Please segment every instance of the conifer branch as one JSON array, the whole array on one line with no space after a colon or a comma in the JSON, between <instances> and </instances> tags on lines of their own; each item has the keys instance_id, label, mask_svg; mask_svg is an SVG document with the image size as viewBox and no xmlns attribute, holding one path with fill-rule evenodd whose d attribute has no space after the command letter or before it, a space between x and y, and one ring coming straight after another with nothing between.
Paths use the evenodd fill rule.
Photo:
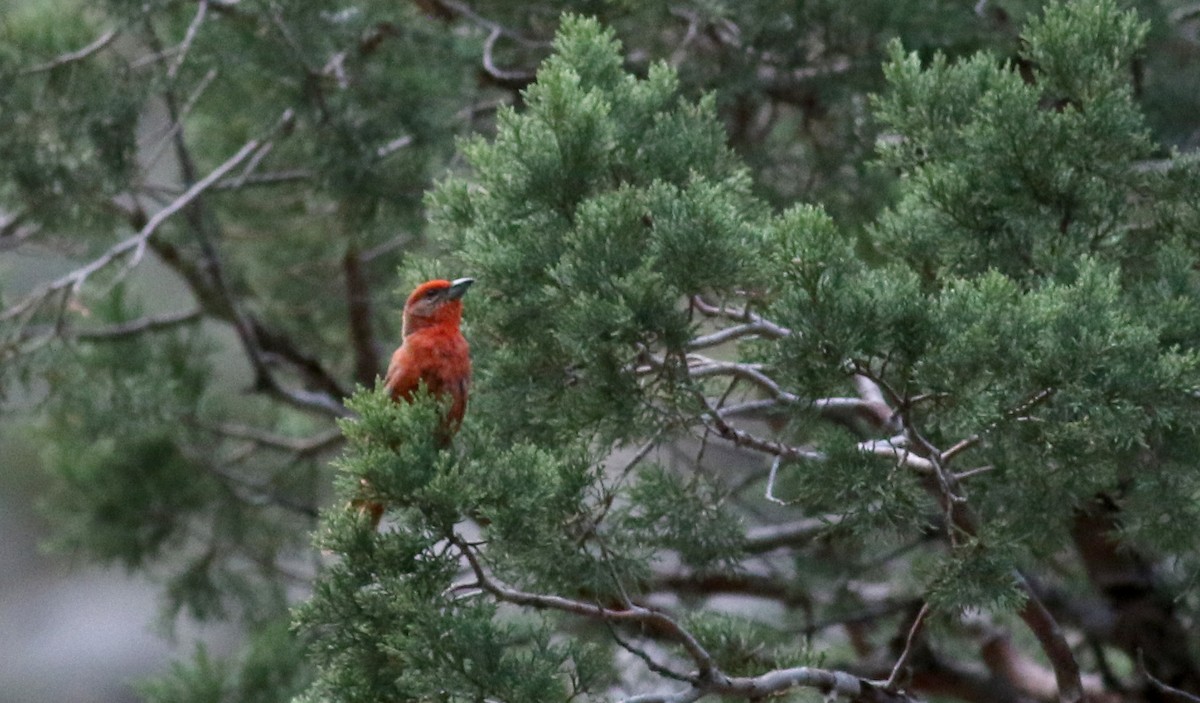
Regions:
<instances>
[{"instance_id":1,"label":"conifer branch","mask_svg":"<svg viewBox=\"0 0 1200 703\"><path fill-rule=\"evenodd\" d=\"M611 623L639 622L661 629L666 637L680 644L697 666L696 682L690 690L668 696L637 696L626 701L693 701L710 694L757 700L798 687L814 688L827 695L843 696L852 701L863 703L913 703L914 699L905 694L889 691L872 682L843 672L804 667L775 670L755 677L730 677L723 673L707 650L685 629L673 619L659 611L636 605L620 610L557 596L530 593L502 586L489 575L470 546L457 533L450 533L446 539L457 548L467 561L481 589L500 601L536 609L555 610Z\"/></svg>"}]
</instances>

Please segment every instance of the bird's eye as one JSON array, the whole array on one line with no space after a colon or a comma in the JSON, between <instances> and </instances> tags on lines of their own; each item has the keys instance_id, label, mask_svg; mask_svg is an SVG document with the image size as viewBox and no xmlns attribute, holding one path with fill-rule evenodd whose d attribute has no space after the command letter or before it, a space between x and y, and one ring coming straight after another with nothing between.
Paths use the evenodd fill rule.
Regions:
<instances>
[{"instance_id":1,"label":"bird's eye","mask_svg":"<svg viewBox=\"0 0 1200 703\"><path fill-rule=\"evenodd\" d=\"M440 290L436 289L431 289L423 296L427 299L431 299L437 296Z\"/></svg>"}]
</instances>

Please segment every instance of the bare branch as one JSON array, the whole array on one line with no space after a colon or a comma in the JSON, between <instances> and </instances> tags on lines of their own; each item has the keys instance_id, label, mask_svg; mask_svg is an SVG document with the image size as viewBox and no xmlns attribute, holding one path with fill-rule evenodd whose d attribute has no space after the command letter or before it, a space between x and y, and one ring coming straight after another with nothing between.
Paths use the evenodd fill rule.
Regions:
<instances>
[{"instance_id":1,"label":"bare branch","mask_svg":"<svg viewBox=\"0 0 1200 703\"><path fill-rule=\"evenodd\" d=\"M347 245L342 262L342 269L344 278L350 341L353 349L355 362L355 380L365 386L370 386L379 372L379 361L376 350L376 338L373 320L374 315L371 302L370 287L364 270L363 261L356 242L357 235L350 231L351 242Z\"/></svg>"},{"instance_id":2,"label":"bare branch","mask_svg":"<svg viewBox=\"0 0 1200 703\"><path fill-rule=\"evenodd\" d=\"M702 422L719 436L735 445L750 448L786 460L799 460L822 461L826 458L824 454L818 451L792 445L760 437L744 430L734 428L726 422L717 410L709 406L709 417Z\"/></svg>"},{"instance_id":3,"label":"bare branch","mask_svg":"<svg viewBox=\"0 0 1200 703\"><path fill-rule=\"evenodd\" d=\"M251 177L263 160L270 154L274 147L273 143L268 142L262 145L262 146L247 163L238 176L228 180L231 184L231 189L236 189L241 187L245 184L247 179Z\"/></svg>"},{"instance_id":4,"label":"bare branch","mask_svg":"<svg viewBox=\"0 0 1200 703\"><path fill-rule=\"evenodd\" d=\"M22 301L0 314L0 320L8 320L20 315L49 298L59 291L66 291L72 295L76 294L89 277L122 257L129 256L131 262L136 262L144 253L147 241L162 224L185 207L227 173L252 154L262 142L257 139L252 139L242 146L237 152L202 179L198 181L172 202L154 214L136 234L120 242L89 263L36 290Z\"/></svg>"},{"instance_id":5,"label":"bare branch","mask_svg":"<svg viewBox=\"0 0 1200 703\"><path fill-rule=\"evenodd\" d=\"M797 667L772 671L756 677L744 677L730 678L725 686L705 685L673 694L658 694L638 696L626 699L624 703L689 703L709 694L743 698L754 701L762 700L798 687L813 688L830 698L844 698L854 703L916 703L917 699L902 693L890 692L872 682L841 671L833 671L807 667Z\"/></svg>"},{"instance_id":6,"label":"bare branch","mask_svg":"<svg viewBox=\"0 0 1200 703\"><path fill-rule=\"evenodd\" d=\"M639 695L624 699L623 703L692 703L708 694L704 690L697 688L690 688L675 694L649 694Z\"/></svg>"},{"instance_id":7,"label":"bare branch","mask_svg":"<svg viewBox=\"0 0 1200 703\"><path fill-rule=\"evenodd\" d=\"M203 313L202 308L196 308L191 310L143 317L107 327L92 329L81 329L74 332L74 338L92 341L108 341L126 338L139 335L143 333L159 331L191 323L200 319Z\"/></svg>"},{"instance_id":8,"label":"bare branch","mask_svg":"<svg viewBox=\"0 0 1200 703\"><path fill-rule=\"evenodd\" d=\"M766 486L764 492L764 496L768 501L784 506L792 504L795 501L790 501L779 498L775 496L774 489L777 476L781 463L781 457L776 457L771 466L769 472Z\"/></svg>"},{"instance_id":9,"label":"bare branch","mask_svg":"<svg viewBox=\"0 0 1200 703\"><path fill-rule=\"evenodd\" d=\"M459 0L433 0L437 5L448 11L453 15L464 17L476 24L492 31L497 32L501 35L525 46L535 48L545 48L551 46L550 41L530 39L519 33L481 15L476 12L466 3Z\"/></svg>"},{"instance_id":10,"label":"bare branch","mask_svg":"<svg viewBox=\"0 0 1200 703\"><path fill-rule=\"evenodd\" d=\"M710 376L722 375L731 376L750 382L769 393L771 397L789 404L798 404L803 401L797 396L785 391L772 379L760 370L759 366L745 363L718 361L695 355L689 355L689 362L694 360L699 362L695 365L689 365L688 374L693 378L702 378Z\"/></svg>"},{"instance_id":11,"label":"bare branch","mask_svg":"<svg viewBox=\"0 0 1200 703\"><path fill-rule=\"evenodd\" d=\"M85 59L105 48L117 37L118 30L114 28L106 32L89 44L78 50L61 55L48 62L36 65L21 71L19 75L29 75L49 71L64 65L80 61Z\"/></svg>"}]
</instances>

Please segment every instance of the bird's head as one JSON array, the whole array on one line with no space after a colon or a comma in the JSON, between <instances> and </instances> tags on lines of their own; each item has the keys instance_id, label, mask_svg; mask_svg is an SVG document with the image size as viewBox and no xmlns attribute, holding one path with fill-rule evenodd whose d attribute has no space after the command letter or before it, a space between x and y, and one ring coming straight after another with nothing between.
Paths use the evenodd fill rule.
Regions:
<instances>
[{"instance_id":1,"label":"bird's head","mask_svg":"<svg viewBox=\"0 0 1200 703\"><path fill-rule=\"evenodd\" d=\"M407 336L421 329L446 324L457 326L461 320L462 312L462 297L474 282L472 278L460 278L453 281L438 279L428 281L421 284L410 294L404 307L403 320L403 335Z\"/></svg>"}]
</instances>

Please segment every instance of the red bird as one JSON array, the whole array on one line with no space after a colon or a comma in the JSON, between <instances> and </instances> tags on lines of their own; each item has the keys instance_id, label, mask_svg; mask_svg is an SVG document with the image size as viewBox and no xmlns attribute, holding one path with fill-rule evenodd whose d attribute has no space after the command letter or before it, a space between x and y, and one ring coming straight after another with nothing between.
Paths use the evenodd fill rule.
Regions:
<instances>
[{"instance_id":1,"label":"red bird","mask_svg":"<svg viewBox=\"0 0 1200 703\"><path fill-rule=\"evenodd\" d=\"M432 395L451 397L451 405L443 425L445 444L457 430L465 414L471 371L469 347L460 330L463 307L461 299L474 281L470 278L461 278L452 282L440 279L428 281L418 286L407 299L403 314L402 344L393 354L385 378L385 384L394 400L411 402L413 394L422 381Z\"/></svg>"},{"instance_id":2,"label":"red bird","mask_svg":"<svg viewBox=\"0 0 1200 703\"><path fill-rule=\"evenodd\" d=\"M461 277L453 281L438 279L422 283L408 297L403 313L402 344L393 354L385 376L385 385L394 401L410 402L421 383L435 396L447 396L451 399L450 406L441 426L439 441L445 448L460 426L466 410L471 371L469 347L460 329L463 308L462 297L475 280ZM376 501L361 499L354 503L370 515L372 527L377 527L385 507Z\"/></svg>"}]
</instances>

